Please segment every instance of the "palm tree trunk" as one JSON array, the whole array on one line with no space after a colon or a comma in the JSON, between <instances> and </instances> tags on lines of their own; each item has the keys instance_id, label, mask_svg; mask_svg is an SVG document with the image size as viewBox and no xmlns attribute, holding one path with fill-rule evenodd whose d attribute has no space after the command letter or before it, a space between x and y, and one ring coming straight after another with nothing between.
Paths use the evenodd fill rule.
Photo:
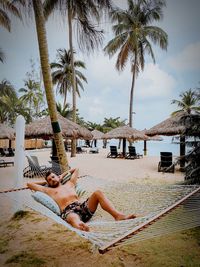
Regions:
<instances>
[{"instance_id":1,"label":"palm tree trunk","mask_svg":"<svg viewBox=\"0 0 200 267\"><path fill-rule=\"evenodd\" d=\"M133 99L134 93L135 79L136 71L137 61L137 57L135 53L135 60L133 68L132 82L130 94L130 99L129 114L129 126L132 127L133 127L133 119L132 121L133 113Z\"/></svg>"},{"instance_id":2,"label":"palm tree trunk","mask_svg":"<svg viewBox=\"0 0 200 267\"><path fill-rule=\"evenodd\" d=\"M69 34L69 45L71 53L71 59L72 77L72 87L73 95L72 99L73 105L73 122L77 123L76 122L76 84L75 75L74 60L73 45L72 28L72 11L70 7L68 9L68 16ZM71 157L75 157L76 155L76 140L73 139L71 145Z\"/></svg>"},{"instance_id":3,"label":"palm tree trunk","mask_svg":"<svg viewBox=\"0 0 200 267\"><path fill-rule=\"evenodd\" d=\"M33 5L35 17L36 28L38 40L39 49L41 65L46 95L52 127L53 131L54 139L58 153L58 156L62 171L65 171L69 169L67 157L65 151L64 144L60 127L58 120L57 112L56 108L56 104L52 88L53 88L52 82L49 62L48 55L48 51L46 35L45 23L43 11L43 7L41 1L42 0L33 0Z\"/></svg>"},{"instance_id":4,"label":"palm tree trunk","mask_svg":"<svg viewBox=\"0 0 200 267\"><path fill-rule=\"evenodd\" d=\"M67 106L66 105L67 96L67 92L66 83L64 85L64 96L63 107Z\"/></svg>"}]
</instances>

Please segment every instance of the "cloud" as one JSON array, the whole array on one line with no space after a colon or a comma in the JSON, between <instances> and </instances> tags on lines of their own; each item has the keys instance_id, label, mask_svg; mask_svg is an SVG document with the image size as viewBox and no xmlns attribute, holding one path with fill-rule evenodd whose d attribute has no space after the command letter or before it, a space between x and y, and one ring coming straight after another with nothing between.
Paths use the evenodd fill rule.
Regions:
<instances>
[{"instance_id":1,"label":"cloud","mask_svg":"<svg viewBox=\"0 0 200 267\"><path fill-rule=\"evenodd\" d=\"M83 116L86 121L91 121L101 123L105 117L119 117L122 119L128 119L129 109L129 102L131 82L131 74L130 69L126 68L120 76L113 66L114 66L115 59L110 60L100 55L87 62L87 70L88 84L86 85L84 93L78 101L78 105L81 116ZM136 112L136 116L142 118L141 122L140 124L138 120L138 126L141 126L142 121L146 121L145 117L148 112L155 108L158 103L168 102L168 104L176 84L176 82L173 76L161 69L160 66L150 63L145 65L145 70L139 74L139 76L136 80L134 96L134 111Z\"/></svg>"},{"instance_id":2,"label":"cloud","mask_svg":"<svg viewBox=\"0 0 200 267\"><path fill-rule=\"evenodd\" d=\"M178 71L184 71L189 70L191 71L200 69L200 42L196 42L198 43L194 43L187 46L178 54L172 58L169 59L169 65Z\"/></svg>"},{"instance_id":3,"label":"cloud","mask_svg":"<svg viewBox=\"0 0 200 267\"><path fill-rule=\"evenodd\" d=\"M139 98L146 98L165 97L170 95L176 84L175 78L160 68L158 64L155 65L151 63L150 63L145 66L145 67L144 71L140 73L135 85L135 95Z\"/></svg>"},{"instance_id":4,"label":"cloud","mask_svg":"<svg viewBox=\"0 0 200 267\"><path fill-rule=\"evenodd\" d=\"M115 66L116 60L116 55L112 58L110 58L102 53L98 54L100 55L94 57L87 62L87 67L89 76L97 83L103 87L112 88L116 91L116 88L123 89L124 87L124 81L128 81L130 84L131 80L130 64L127 64L127 68L122 72L118 72Z\"/></svg>"}]
</instances>

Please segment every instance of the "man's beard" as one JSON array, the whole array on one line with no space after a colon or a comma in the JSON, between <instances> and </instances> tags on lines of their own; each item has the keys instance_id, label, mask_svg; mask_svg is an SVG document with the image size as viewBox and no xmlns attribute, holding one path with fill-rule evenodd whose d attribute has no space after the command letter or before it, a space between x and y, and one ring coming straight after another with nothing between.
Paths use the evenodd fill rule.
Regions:
<instances>
[{"instance_id":1,"label":"man's beard","mask_svg":"<svg viewBox=\"0 0 200 267\"><path fill-rule=\"evenodd\" d=\"M59 182L52 182L54 183L50 185L51 188L55 188L59 186Z\"/></svg>"}]
</instances>

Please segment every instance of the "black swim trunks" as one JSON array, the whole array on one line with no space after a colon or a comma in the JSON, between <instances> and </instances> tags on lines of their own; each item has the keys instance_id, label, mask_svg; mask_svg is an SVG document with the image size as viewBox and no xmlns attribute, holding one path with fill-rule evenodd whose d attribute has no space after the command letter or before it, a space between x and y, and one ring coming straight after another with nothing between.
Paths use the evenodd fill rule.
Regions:
<instances>
[{"instance_id":1,"label":"black swim trunks","mask_svg":"<svg viewBox=\"0 0 200 267\"><path fill-rule=\"evenodd\" d=\"M94 213L95 212L91 212L88 207L88 198L87 200L82 203L81 203L77 201L72 203L66 207L64 209L61 213L61 215L60 215L63 220L66 220L69 213L75 213L79 215L81 221L86 222L90 220Z\"/></svg>"}]
</instances>

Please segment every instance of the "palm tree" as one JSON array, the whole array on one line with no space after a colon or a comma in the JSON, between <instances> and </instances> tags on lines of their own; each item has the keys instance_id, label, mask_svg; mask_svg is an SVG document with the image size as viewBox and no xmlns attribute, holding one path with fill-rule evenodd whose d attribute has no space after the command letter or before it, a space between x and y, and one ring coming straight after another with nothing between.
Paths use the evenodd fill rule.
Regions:
<instances>
[{"instance_id":1,"label":"palm tree","mask_svg":"<svg viewBox=\"0 0 200 267\"><path fill-rule=\"evenodd\" d=\"M36 116L37 117L40 111L40 105L44 102L43 99L43 94L40 88L40 83L35 81L31 79L27 79L29 80L25 81L25 88L20 88L19 91L20 93L24 93L23 94L20 98L21 102L22 100L24 104L29 107L30 113L30 117Z\"/></svg>"},{"instance_id":2,"label":"palm tree","mask_svg":"<svg viewBox=\"0 0 200 267\"><path fill-rule=\"evenodd\" d=\"M105 132L107 132L113 129L121 126L125 126L125 121L127 120L120 120L120 117L113 118L111 117L109 118L104 118L104 121L103 126L105 130Z\"/></svg>"},{"instance_id":3,"label":"palm tree","mask_svg":"<svg viewBox=\"0 0 200 267\"><path fill-rule=\"evenodd\" d=\"M51 67L52 69L56 69L56 71L52 72L52 79L54 84L58 83L57 84L57 90L60 94L64 96L64 99L63 106L67 106L66 105L67 92L71 92L72 84L73 84L72 77L71 56L71 52L70 50L66 51L66 49L59 49L57 52L58 62L52 63L51 62ZM75 68L84 68L85 70L85 63L77 59L74 63L76 80L76 92L80 98L80 94L79 87L83 90L84 90L83 84L82 84L81 80L87 83L87 80L85 76L77 69Z\"/></svg>"},{"instance_id":4,"label":"palm tree","mask_svg":"<svg viewBox=\"0 0 200 267\"><path fill-rule=\"evenodd\" d=\"M21 19L21 15L15 4L15 1L3 0L1 0L0 3L0 26L4 27L6 29L10 32L11 30L11 21L8 14L9 13Z\"/></svg>"},{"instance_id":5,"label":"palm tree","mask_svg":"<svg viewBox=\"0 0 200 267\"><path fill-rule=\"evenodd\" d=\"M179 100L173 99L171 103L173 104L177 104L177 105L180 109L172 113L172 115L176 114L180 112L184 111L189 114L190 114L194 111L195 113L199 113L200 111L199 98L198 100L197 92L192 90L193 89L189 89L189 90L179 95L181 99Z\"/></svg>"},{"instance_id":6,"label":"palm tree","mask_svg":"<svg viewBox=\"0 0 200 267\"><path fill-rule=\"evenodd\" d=\"M64 104L66 105L62 107L61 103L57 103L56 106L57 104L57 111L64 117L71 120L73 112L74 111L70 108L69 104Z\"/></svg>"},{"instance_id":7,"label":"palm tree","mask_svg":"<svg viewBox=\"0 0 200 267\"><path fill-rule=\"evenodd\" d=\"M13 86L8 80L4 79L0 82L0 97L7 95L9 96L14 95L16 95L16 92L14 87Z\"/></svg>"},{"instance_id":8,"label":"palm tree","mask_svg":"<svg viewBox=\"0 0 200 267\"><path fill-rule=\"evenodd\" d=\"M172 115L174 115L181 112L185 112L186 113L182 118L183 123L184 123L185 125L186 121L183 117L187 117L187 113L189 115L191 114L192 116L192 112L199 114L200 108L199 104L199 100L196 94L196 93L197 92L190 89L189 90L181 94L180 95L181 100L175 100L177 99L172 100L171 104L177 104L177 105L180 109L172 113ZM182 156L182 158L180 160L180 165L181 169L185 167L185 134L181 134L183 135L180 135L180 156Z\"/></svg>"},{"instance_id":9,"label":"palm tree","mask_svg":"<svg viewBox=\"0 0 200 267\"><path fill-rule=\"evenodd\" d=\"M20 101L14 88L10 82L6 80L2 80L0 83L0 121L1 123L5 122L9 122L10 124L14 124L15 121L18 114L19 115L20 114L26 117L26 121L29 121L28 111L30 110L24 107L24 103Z\"/></svg>"},{"instance_id":10,"label":"palm tree","mask_svg":"<svg viewBox=\"0 0 200 267\"><path fill-rule=\"evenodd\" d=\"M61 130L59 125L55 98L53 92L53 86L51 77L51 73L48 54L48 49L46 36L45 21L42 4L41 0L16 0L21 6L25 7L25 12L30 11L33 6L36 28L37 36L38 40L39 50L41 66L43 76L44 84L49 112L51 120L53 132L54 139L58 153L59 162L60 162L62 170L63 172L69 168L63 140Z\"/></svg>"},{"instance_id":11,"label":"palm tree","mask_svg":"<svg viewBox=\"0 0 200 267\"><path fill-rule=\"evenodd\" d=\"M45 0L44 5L44 9L47 18L51 12L58 9L65 17L67 13L69 32L69 46L71 53L72 78L73 98L73 121L76 122L76 83L74 63L75 59L74 60L73 47L73 22L76 22L77 28L77 34L79 47L83 50L88 52L92 49L93 50L101 44L102 40L102 32L95 29L90 20L91 17L95 18L97 21L100 19L99 12L111 8L111 0L86 0L88 1L82 0ZM72 142L72 151L71 156L75 156L76 151L76 147L75 142Z\"/></svg>"},{"instance_id":12,"label":"palm tree","mask_svg":"<svg viewBox=\"0 0 200 267\"><path fill-rule=\"evenodd\" d=\"M21 19L21 15L14 2L14 1L5 0L1 0L0 3L0 26L1 26L6 29L10 32L11 30L11 21L9 16L10 15L13 15ZM0 60L3 64L5 57L5 56L1 48L0 51ZM8 14L9 12L9 15Z\"/></svg>"},{"instance_id":13,"label":"palm tree","mask_svg":"<svg viewBox=\"0 0 200 267\"><path fill-rule=\"evenodd\" d=\"M0 111L0 121L3 122L9 122L13 126L16 121L16 119L18 115L21 115L25 117L26 123L29 123L31 120L30 113L30 109L24 106L24 103L16 96L18 95L10 95L12 96L5 95L0 98L0 105L1 103Z\"/></svg>"},{"instance_id":14,"label":"palm tree","mask_svg":"<svg viewBox=\"0 0 200 267\"><path fill-rule=\"evenodd\" d=\"M165 4L165 0L150 0L127 0L128 6L127 10L116 9L110 13L113 23L117 23L113 27L113 29L115 36L112 40L111 39L103 50L111 57L118 51L119 51L116 64L117 71L121 71L124 69L128 59L130 59L132 76L132 81L130 93L129 118L129 124L132 128L133 101L135 82L136 77L139 73L139 71L144 69L145 61L145 53L148 53L155 64L155 59L151 43L159 45L162 49L166 49L168 43L167 39L167 35L160 27L152 26L152 22L162 19L162 8Z\"/></svg>"}]
</instances>

